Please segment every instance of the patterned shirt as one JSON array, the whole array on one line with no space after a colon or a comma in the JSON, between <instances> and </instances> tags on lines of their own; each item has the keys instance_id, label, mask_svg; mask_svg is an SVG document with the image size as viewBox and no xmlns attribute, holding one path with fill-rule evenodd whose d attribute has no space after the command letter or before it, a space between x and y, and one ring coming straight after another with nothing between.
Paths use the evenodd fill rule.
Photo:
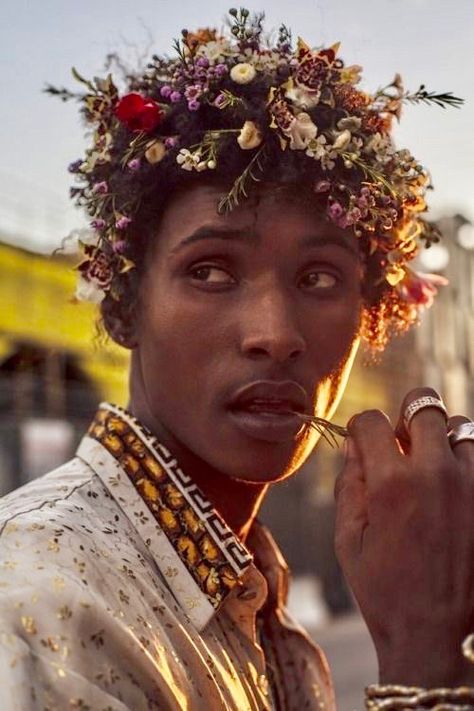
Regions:
<instances>
[{"instance_id":1,"label":"patterned shirt","mask_svg":"<svg viewBox=\"0 0 474 711\"><path fill-rule=\"evenodd\" d=\"M169 451L124 410L104 403L79 447L75 459L0 500L0 708L4 711L87 709L91 711L139 711L143 709L213 711L335 709L329 672L321 651L290 618L285 608L288 568L265 527L254 523L245 548Z\"/></svg>"}]
</instances>

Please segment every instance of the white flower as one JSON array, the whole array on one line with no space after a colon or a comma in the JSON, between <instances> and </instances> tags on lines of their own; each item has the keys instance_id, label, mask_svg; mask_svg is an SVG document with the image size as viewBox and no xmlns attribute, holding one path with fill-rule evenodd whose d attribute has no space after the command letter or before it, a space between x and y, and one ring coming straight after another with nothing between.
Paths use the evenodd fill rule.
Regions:
<instances>
[{"instance_id":1,"label":"white flower","mask_svg":"<svg viewBox=\"0 0 474 711\"><path fill-rule=\"evenodd\" d=\"M359 129L361 125L361 118L356 116L348 116L339 120L337 124L337 128L342 131L346 129L353 132Z\"/></svg>"},{"instance_id":2,"label":"white flower","mask_svg":"<svg viewBox=\"0 0 474 711\"><path fill-rule=\"evenodd\" d=\"M344 151L347 147L351 141L352 136L350 131L346 129L339 134L333 144L333 149L337 151Z\"/></svg>"},{"instance_id":3,"label":"white flower","mask_svg":"<svg viewBox=\"0 0 474 711\"><path fill-rule=\"evenodd\" d=\"M191 170L195 169L200 161L200 155L196 153L192 153L189 149L181 149L178 154L176 158L177 163L185 170L191 171Z\"/></svg>"},{"instance_id":4,"label":"white flower","mask_svg":"<svg viewBox=\"0 0 474 711\"><path fill-rule=\"evenodd\" d=\"M158 140L148 142L147 146L147 150L145 152L145 157L149 164L155 164L161 161L166 153L166 149L164 143Z\"/></svg>"},{"instance_id":5,"label":"white flower","mask_svg":"<svg viewBox=\"0 0 474 711\"><path fill-rule=\"evenodd\" d=\"M230 74L231 79L235 82L239 84L248 84L254 79L256 75L256 71L254 67L247 62L243 62L237 64L231 69Z\"/></svg>"},{"instance_id":6,"label":"white flower","mask_svg":"<svg viewBox=\"0 0 474 711\"><path fill-rule=\"evenodd\" d=\"M230 53L230 46L227 40L222 39L220 40L211 41L200 45L197 50L196 55L206 57L212 65L220 62L220 60Z\"/></svg>"},{"instance_id":7,"label":"white flower","mask_svg":"<svg viewBox=\"0 0 474 711\"><path fill-rule=\"evenodd\" d=\"M324 156L327 151L326 145L327 141L325 135L321 135L316 139L311 141L306 151L306 155L317 160L319 160Z\"/></svg>"},{"instance_id":8,"label":"white flower","mask_svg":"<svg viewBox=\"0 0 474 711\"><path fill-rule=\"evenodd\" d=\"M78 229L74 229L62 240L61 252L66 255L73 254L77 254L79 247L79 243L89 246L97 246L99 241L99 234L94 230L86 228L80 228Z\"/></svg>"},{"instance_id":9,"label":"white flower","mask_svg":"<svg viewBox=\"0 0 474 711\"><path fill-rule=\"evenodd\" d=\"M252 121L245 121L243 126L237 139L239 146L244 150L250 150L255 148L261 144L262 140L262 135L260 130L256 124Z\"/></svg>"},{"instance_id":10,"label":"white flower","mask_svg":"<svg viewBox=\"0 0 474 711\"><path fill-rule=\"evenodd\" d=\"M207 162L202 160L202 157L200 151L191 152L189 149L181 149L176 158L177 163L185 170L190 171L195 170L199 172L204 170L209 167Z\"/></svg>"},{"instance_id":11,"label":"white flower","mask_svg":"<svg viewBox=\"0 0 474 711\"><path fill-rule=\"evenodd\" d=\"M323 171L332 170L335 166L334 158L336 158L337 154L332 148L332 146L328 146L326 137L322 135L315 139L312 140L306 151L306 155L320 161Z\"/></svg>"},{"instance_id":12,"label":"white flower","mask_svg":"<svg viewBox=\"0 0 474 711\"><path fill-rule=\"evenodd\" d=\"M296 107L308 110L316 106L319 102L321 90L311 91L303 87L293 86L285 91L285 95Z\"/></svg>"},{"instance_id":13,"label":"white flower","mask_svg":"<svg viewBox=\"0 0 474 711\"><path fill-rule=\"evenodd\" d=\"M317 132L317 128L308 113L302 112L294 117L289 128L283 131L290 139L290 148L293 150L305 150L310 142L316 137Z\"/></svg>"},{"instance_id":14,"label":"white flower","mask_svg":"<svg viewBox=\"0 0 474 711\"><path fill-rule=\"evenodd\" d=\"M86 279L81 275L79 274L76 289L75 296L78 301L87 301L96 304L100 304L103 300L105 296L105 292L95 281Z\"/></svg>"}]
</instances>

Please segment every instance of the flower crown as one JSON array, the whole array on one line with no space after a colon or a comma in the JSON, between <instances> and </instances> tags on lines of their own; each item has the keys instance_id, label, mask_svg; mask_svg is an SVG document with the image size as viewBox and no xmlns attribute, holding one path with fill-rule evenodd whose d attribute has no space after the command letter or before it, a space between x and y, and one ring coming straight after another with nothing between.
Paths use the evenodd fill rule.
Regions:
<instances>
[{"instance_id":1,"label":"flower crown","mask_svg":"<svg viewBox=\"0 0 474 711\"><path fill-rule=\"evenodd\" d=\"M387 312L399 329L415 321L420 306L430 304L442 277L419 276L407 265L415 256L422 241L427 246L440 238L435 228L420 216L426 209L424 196L430 182L427 172L406 149L396 150L390 135L393 118L399 119L403 104L424 102L443 106L460 106L463 100L449 93L429 93L423 85L414 93L405 91L398 73L391 83L371 94L356 88L360 80L361 66L346 66L338 56L339 44L314 51L300 38L293 49L290 29L282 25L273 44L263 38L263 14L252 17L246 9L230 9L230 31L221 35L215 30L182 31L182 37L174 43L175 58L153 57L143 74L126 76L126 90L121 95L110 74L104 79L86 80L73 69L73 76L86 88L81 94L49 86L45 90L65 100L78 99L87 124L92 128L92 144L84 157L69 166L77 181L70 194L90 215L92 231L80 242L86 257L79 266L77 298L100 302L106 294L121 299L115 282L137 265L130 257L129 242L140 207L144 186L155 171L204 172L225 174L225 158L229 151L240 151L243 167L218 205L219 212L231 211L247 194L253 184L275 171L275 162L292 159L299 179L314 191L315 199L322 203L329 219L341 228L352 228L367 259L377 255ZM129 176L129 190L114 190L117 175Z\"/></svg>"}]
</instances>

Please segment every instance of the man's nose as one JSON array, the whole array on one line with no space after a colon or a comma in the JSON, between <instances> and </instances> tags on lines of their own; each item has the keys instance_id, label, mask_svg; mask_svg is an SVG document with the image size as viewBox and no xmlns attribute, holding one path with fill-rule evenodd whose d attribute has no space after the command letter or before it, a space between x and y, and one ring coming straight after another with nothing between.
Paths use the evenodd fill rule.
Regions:
<instances>
[{"instance_id":1,"label":"man's nose","mask_svg":"<svg viewBox=\"0 0 474 711\"><path fill-rule=\"evenodd\" d=\"M295 360L306 351L306 343L296 317L294 305L290 296L281 289L271 289L259 294L246 302L242 317L242 329L241 348L244 355L250 358L267 358L279 363L283 363L289 360Z\"/></svg>"}]
</instances>

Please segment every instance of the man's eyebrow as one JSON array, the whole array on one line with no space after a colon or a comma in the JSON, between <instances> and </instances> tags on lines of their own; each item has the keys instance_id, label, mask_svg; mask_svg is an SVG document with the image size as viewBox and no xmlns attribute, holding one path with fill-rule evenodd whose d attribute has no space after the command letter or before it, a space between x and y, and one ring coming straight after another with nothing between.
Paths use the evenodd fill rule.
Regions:
<instances>
[{"instance_id":1,"label":"man's eyebrow","mask_svg":"<svg viewBox=\"0 0 474 711\"><path fill-rule=\"evenodd\" d=\"M301 244L302 247L323 247L327 245L336 245L344 248L354 255L359 256L359 252L356 245L352 244L345 236L346 235L331 234L321 236L319 235L313 234L304 239Z\"/></svg>"},{"instance_id":2,"label":"man's eyebrow","mask_svg":"<svg viewBox=\"0 0 474 711\"><path fill-rule=\"evenodd\" d=\"M251 241L256 237L247 229L238 229L226 226L205 225L200 227L183 239L170 251L170 255L174 255L186 246L195 242L202 241L209 239L220 239L228 241ZM360 256L356 246L352 244L342 235L333 234L323 235L311 234L302 240L299 247L323 247L329 245L336 245L348 250L352 255Z\"/></svg>"},{"instance_id":3,"label":"man's eyebrow","mask_svg":"<svg viewBox=\"0 0 474 711\"><path fill-rule=\"evenodd\" d=\"M216 239L244 241L249 241L253 239L253 235L246 229L238 229L225 226L204 225L198 228L193 232L182 240L169 252L172 256L186 246L195 242L207 239Z\"/></svg>"}]
</instances>

